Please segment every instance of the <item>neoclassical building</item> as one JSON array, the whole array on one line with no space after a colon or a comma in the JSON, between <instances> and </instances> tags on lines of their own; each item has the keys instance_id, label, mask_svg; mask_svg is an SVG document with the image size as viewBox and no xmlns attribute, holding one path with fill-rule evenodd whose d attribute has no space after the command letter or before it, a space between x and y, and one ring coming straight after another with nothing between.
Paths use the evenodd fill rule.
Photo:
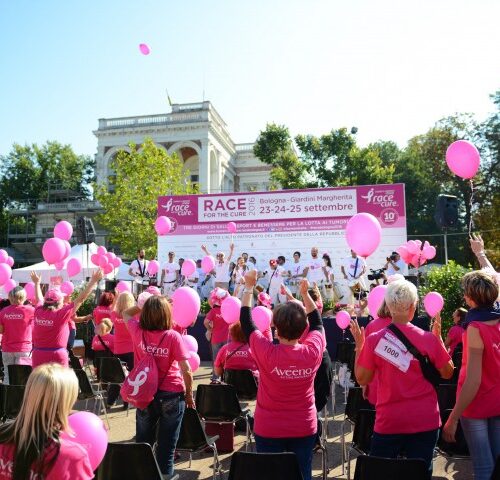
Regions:
<instances>
[{"instance_id":1,"label":"neoclassical building","mask_svg":"<svg viewBox=\"0 0 500 480\"><path fill-rule=\"evenodd\" d=\"M192 181L198 184L200 193L219 193L245 191L261 191L269 189L269 174L271 167L261 162L253 153L253 143L235 144L230 136L227 125L209 101L199 103L173 104L171 113L142 116L100 119L98 129L93 132L97 138L96 171L98 183L106 183L112 174L111 163L115 155L121 150L127 150L130 142L140 145L146 137L151 137L156 144L170 154L177 153L190 173Z\"/></svg>"}]
</instances>

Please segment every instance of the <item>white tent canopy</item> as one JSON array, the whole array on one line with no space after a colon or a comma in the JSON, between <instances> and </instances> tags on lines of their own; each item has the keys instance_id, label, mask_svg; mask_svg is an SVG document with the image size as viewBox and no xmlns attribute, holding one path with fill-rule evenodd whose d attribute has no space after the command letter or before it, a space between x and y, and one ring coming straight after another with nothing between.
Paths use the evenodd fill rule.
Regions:
<instances>
[{"instance_id":1,"label":"white tent canopy","mask_svg":"<svg viewBox=\"0 0 500 480\"><path fill-rule=\"evenodd\" d=\"M54 265L49 265L45 261L26 267L13 270L12 278L18 283L26 283L31 281L30 272L34 271L41 275L41 283L50 284L53 277L61 277L63 281L70 280L75 284L84 281L94 273L97 267L92 264L90 260L92 254L97 253L98 244L92 243L88 245L76 245L72 247L70 255L65 261L66 263L71 258L76 258L81 261L82 268L81 272L76 276L69 278L67 274L66 270L57 270ZM122 263L121 267L105 277L109 279L126 280L130 281L134 278L128 275L129 265Z\"/></svg>"}]
</instances>

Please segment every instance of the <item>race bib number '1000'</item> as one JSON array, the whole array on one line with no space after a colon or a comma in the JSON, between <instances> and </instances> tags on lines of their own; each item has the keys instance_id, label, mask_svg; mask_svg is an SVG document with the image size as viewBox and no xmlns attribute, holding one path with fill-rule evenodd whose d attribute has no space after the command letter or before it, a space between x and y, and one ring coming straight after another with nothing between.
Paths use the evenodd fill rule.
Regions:
<instances>
[{"instance_id":1,"label":"race bib number '1000'","mask_svg":"<svg viewBox=\"0 0 500 480\"><path fill-rule=\"evenodd\" d=\"M408 351L404 351L400 346L392 342L385 337L382 337L379 341L375 349L375 353L380 357L387 361L396 367L403 372L405 372L409 369L410 363L413 357Z\"/></svg>"}]
</instances>

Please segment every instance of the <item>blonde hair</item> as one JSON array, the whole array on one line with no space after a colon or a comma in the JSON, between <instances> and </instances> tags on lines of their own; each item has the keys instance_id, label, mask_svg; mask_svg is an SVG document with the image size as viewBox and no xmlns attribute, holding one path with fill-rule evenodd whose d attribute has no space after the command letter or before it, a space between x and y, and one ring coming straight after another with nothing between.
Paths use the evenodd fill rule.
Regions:
<instances>
[{"instance_id":1,"label":"blonde hair","mask_svg":"<svg viewBox=\"0 0 500 480\"><path fill-rule=\"evenodd\" d=\"M411 307L415 305L418 299L417 291L416 287L412 283L405 280L400 280L388 284L385 294L384 299L391 314L398 313L403 313L409 311Z\"/></svg>"},{"instance_id":2,"label":"blonde hair","mask_svg":"<svg viewBox=\"0 0 500 480\"><path fill-rule=\"evenodd\" d=\"M99 334L104 335L110 333L113 327L112 321L108 318L103 318L105 319L102 319L98 326L99 329L101 333ZM103 331L103 328L106 328L106 331Z\"/></svg>"},{"instance_id":3,"label":"blonde hair","mask_svg":"<svg viewBox=\"0 0 500 480\"><path fill-rule=\"evenodd\" d=\"M12 305L21 305L25 302L26 298L26 292L23 287L17 286L9 292L8 297L9 300Z\"/></svg>"},{"instance_id":4,"label":"blonde hair","mask_svg":"<svg viewBox=\"0 0 500 480\"><path fill-rule=\"evenodd\" d=\"M499 296L499 287L494 278L493 275L483 271L475 271L465 274L462 280L462 286L464 290L464 294L476 303L478 307L489 307L493 305Z\"/></svg>"},{"instance_id":5,"label":"blonde hair","mask_svg":"<svg viewBox=\"0 0 500 480\"><path fill-rule=\"evenodd\" d=\"M59 445L59 432L68 429L68 416L78 396L78 380L73 370L54 363L39 365L33 370L28 379L23 399L19 413L14 421L0 428L0 442L13 444L15 449L13 478L26 478L33 464L37 465L39 469L43 470L44 451L51 441Z\"/></svg>"},{"instance_id":6,"label":"blonde hair","mask_svg":"<svg viewBox=\"0 0 500 480\"><path fill-rule=\"evenodd\" d=\"M124 311L131 308L135 305L135 300L133 295L129 292L123 292L119 294L119 295L115 304L114 311L121 317Z\"/></svg>"}]
</instances>

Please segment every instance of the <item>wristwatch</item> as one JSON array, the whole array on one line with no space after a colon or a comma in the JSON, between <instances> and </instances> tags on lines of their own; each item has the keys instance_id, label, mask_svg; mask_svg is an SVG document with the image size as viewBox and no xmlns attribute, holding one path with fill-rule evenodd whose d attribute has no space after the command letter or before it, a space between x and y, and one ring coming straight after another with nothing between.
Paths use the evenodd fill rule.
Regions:
<instances>
[{"instance_id":1,"label":"wristwatch","mask_svg":"<svg viewBox=\"0 0 500 480\"><path fill-rule=\"evenodd\" d=\"M249 289L245 287L243 291L243 294L248 293L253 294L254 289L253 288L253 287Z\"/></svg>"}]
</instances>

